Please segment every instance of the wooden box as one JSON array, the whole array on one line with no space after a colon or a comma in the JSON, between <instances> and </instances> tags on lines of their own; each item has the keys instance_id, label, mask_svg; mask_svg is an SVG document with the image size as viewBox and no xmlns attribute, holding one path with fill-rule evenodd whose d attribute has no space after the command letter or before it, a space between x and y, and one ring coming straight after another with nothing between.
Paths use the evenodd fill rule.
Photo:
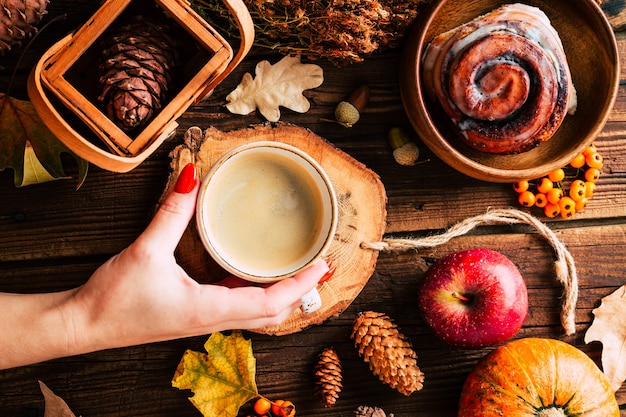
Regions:
<instances>
[{"instance_id":1,"label":"wooden box","mask_svg":"<svg viewBox=\"0 0 626 417\"><path fill-rule=\"evenodd\" d=\"M164 140L173 135L177 126L176 119L192 104L208 94L239 64L251 47L254 37L254 29L251 17L242 0L223 0L240 27L241 42L236 55L227 41L193 10L186 0L106 0L91 18L76 32L59 41L44 54L29 76L28 91L31 101L50 130L67 146L80 157L104 169L119 172L131 171L157 149ZM170 35L177 37L181 46L178 51L181 62L173 88L167 100L144 128L130 136L120 128L102 111L97 100L99 93L97 86L99 77L98 62L103 35L109 27L113 27L120 21L135 14L169 21L174 30Z\"/></svg>"}]
</instances>

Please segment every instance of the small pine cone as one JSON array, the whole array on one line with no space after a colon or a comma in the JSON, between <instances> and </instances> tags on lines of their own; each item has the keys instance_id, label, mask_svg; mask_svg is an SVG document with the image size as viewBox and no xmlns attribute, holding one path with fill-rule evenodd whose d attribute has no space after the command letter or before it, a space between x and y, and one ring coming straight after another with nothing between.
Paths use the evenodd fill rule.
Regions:
<instances>
[{"instance_id":1,"label":"small pine cone","mask_svg":"<svg viewBox=\"0 0 626 417\"><path fill-rule=\"evenodd\" d=\"M364 406L359 406L355 412L355 417L394 417L393 414L386 415L384 411L380 408L376 407Z\"/></svg>"},{"instance_id":2,"label":"small pine cone","mask_svg":"<svg viewBox=\"0 0 626 417\"><path fill-rule=\"evenodd\" d=\"M40 22L42 18L47 12L48 0L0 0L0 56L12 49L12 47L21 45L21 41L31 36L37 32L36 25Z\"/></svg>"},{"instance_id":3,"label":"small pine cone","mask_svg":"<svg viewBox=\"0 0 626 417\"><path fill-rule=\"evenodd\" d=\"M410 395L414 392L421 390L423 386L424 376L417 365L417 355L408 340L398 329L396 325L387 315L371 311L359 313L355 320L351 337L354 341L359 354L369 365L371 371L382 381L406 396Z\"/></svg>"},{"instance_id":4,"label":"small pine cone","mask_svg":"<svg viewBox=\"0 0 626 417\"><path fill-rule=\"evenodd\" d=\"M168 90L172 84L172 72L177 60L175 41L167 34L170 30L168 26L153 19L137 16L133 21L120 27L105 40L100 67L102 75L99 81L101 93L98 99L104 105L107 115L123 130L129 132L145 126L162 106L166 99Z\"/></svg>"},{"instance_id":5,"label":"small pine cone","mask_svg":"<svg viewBox=\"0 0 626 417\"><path fill-rule=\"evenodd\" d=\"M321 397L323 405L329 408L334 406L342 389L342 372L340 360L335 350L331 347L323 350L320 354L314 370L315 386L315 394Z\"/></svg>"}]
</instances>

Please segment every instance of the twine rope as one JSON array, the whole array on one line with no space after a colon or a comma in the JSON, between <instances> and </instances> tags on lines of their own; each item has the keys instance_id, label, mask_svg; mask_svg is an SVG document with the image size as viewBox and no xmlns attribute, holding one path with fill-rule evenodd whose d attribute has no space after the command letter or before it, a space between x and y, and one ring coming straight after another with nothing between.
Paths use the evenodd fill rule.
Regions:
<instances>
[{"instance_id":1,"label":"twine rope","mask_svg":"<svg viewBox=\"0 0 626 417\"><path fill-rule=\"evenodd\" d=\"M397 238L386 238L379 242L361 243L362 248L384 252L398 252L435 247L446 243L452 239L466 234L479 226L501 224L527 224L533 227L543 237L548 241L555 251L556 259L554 266L557 280L563 285L564 293L560 317L561 323L567 335L575 334L575 309L578 297L578 281L575 263L573 257L565 245L548 226L530 214L516 209L490 209L486 213L465 219L449 228L442 234L413 239Z\"/></svg>"}]
</instances>

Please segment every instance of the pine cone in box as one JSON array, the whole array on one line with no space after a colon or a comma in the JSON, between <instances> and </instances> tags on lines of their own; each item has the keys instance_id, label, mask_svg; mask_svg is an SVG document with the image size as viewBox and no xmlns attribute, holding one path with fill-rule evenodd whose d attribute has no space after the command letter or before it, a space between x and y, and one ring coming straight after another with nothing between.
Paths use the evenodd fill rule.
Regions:
<instances>
[{"instance_id":1,"label":"pine cone in box","mask_svg":"<svg viewBox=\"0 0 626 417\"><path fill-rule=\"evenodd\" d=\"M371 311L367 311L359 314L355 319L351 336L360 355L369 365L371 371L382 381L406 396L422 389L424 376L417 365L417 355L408 340L398 329L396 325L387 315Z\"/></svg>"},{"instance_id":2,"label":"pine cone in box","mask_svg":"<svg viewBox=\"0 0 626 417\"><path fill-rule=\"evenodd\" d=\"M6 51L10 51L15 46L19 46L22 40L37 32L36 26L41 20L43 15L47 13L46 8L48 4L48 0L0 0L0 55L3 55Z\"/></svg>"},{"instance_id":3,"label":"pine cone in box","mask_svg":"<svg viewBox=\"0 0 626 417\"><path fill-rule=\"evenodd\" d=\"M329 408L334 406L342 389L342 372L340 360L335 350L331 347L323 350L320 354L314 370L315 386L315 394L321 397L323 405Z\"/></svg>"},{"instance_id":4,"label":"pine cone in box","mask_svg":"<svg viewBox=\"0 0 626 417\"><path fill-rule=\"evenodd\" d=\"M167 34L170 30L167 25L156 20L137 16L130 22L122 26L105 40L100 67L102 75L99 82L101 90L98 100L103 103L107 114L123 131L130 132L146 125L164 104L173 79L172 72L177 60L175 41Z\"/></svg>"}]
</instances>

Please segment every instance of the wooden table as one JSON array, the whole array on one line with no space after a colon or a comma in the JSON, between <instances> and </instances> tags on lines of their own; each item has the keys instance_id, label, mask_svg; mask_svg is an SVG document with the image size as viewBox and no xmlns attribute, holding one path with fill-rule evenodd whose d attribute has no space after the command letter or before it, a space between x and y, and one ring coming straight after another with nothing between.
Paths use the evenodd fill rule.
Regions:
<instances>
[{"instance_id":1,"label":"wooden table","mask_svg":"<svg viewBox=\"0 0 626 417\"><path fill-rule=\"evenodd\" d=\"M453 417L463 380L477 360L490 350L456 350L436 340L417 314L416 288L431 262L451 251L473 247L488 247L508 255L520 268L529 288L530 313L517 337L534 336L560 338L584 350L599 364L602 346L598 343L586 345L582 339L600 299L626 283L626 92L622 89L606 126L596 143L606 163L596 192L587 209L570 220L549 220L536 212L565 242L576 260L580 284L580 296L576 311L577 334L566 338L559 322L561 288L552 271L553 251L543 239L524 226L486 226L434 249L398 254L381 254L375 272L357 299L340 316L298 333L280 337L245 333L252 341L258 369L257 382L261 393L273 399L290 399L298 406L298 415L317 416L327 415L350 416L359 405L378 406L398 417ZM10 169L0 173L0 291L33 292L61 290L81 285L101 263L130 244L146 226L168 179L168 153L180 143L183 134L190 126L214 127L226 131L264 122L260 115L236 116L225 111L225 95L234 89L244 72L252 72L259 59L277 60L281 57L256 49L214 93L211 100L189 109L180 120L178 133L137 169L125 174L108 172L92 166L84 186L75 191L75 181L60 181L15 189ZM398 80L398 50L369 58L365 63L341 68L319 61L325 72L324 85L306 93L313 105L306 115L283 110L282 121L309 128L379 174L388 194L387 234L420 236L437 233L462 219L484 213L490 207L506 208L517 204L510 184L487 183L466 177L441 162L421 144L422 159L430 161L414 167L401 167L393 161L386 136L391 126L409 127L400 99ZM200 416L187 399L188 394L171 387L170 380L185 349L202 350L206 336L168 342L104 351L0 372L0 414L4 417L43 416L43 399L36 380L42 380L78 414L88 417L121 416ZM364 309L389 313L413 343L426 378L423 391L406 398L379 382L359 357L349 337L355 315ZM25 98L25 76L45 47L95 12L97 2L72 2L59 0L50 4L50 17L67 10L68 19L49 28L20 65L12 96ZM319 350L334 345L343 362L344 389L334 410L325 410L312 394L312 368ZM359 84L369 84L373 96L359 123L351 129L318 120L332 116L334 105ZM16 53L0 60L2 92L16 61ZM616 392L622 416L626 416L626 387ZM626 36L618 32L620 48L626 58Z\"/></svg>"}]
</instances>

